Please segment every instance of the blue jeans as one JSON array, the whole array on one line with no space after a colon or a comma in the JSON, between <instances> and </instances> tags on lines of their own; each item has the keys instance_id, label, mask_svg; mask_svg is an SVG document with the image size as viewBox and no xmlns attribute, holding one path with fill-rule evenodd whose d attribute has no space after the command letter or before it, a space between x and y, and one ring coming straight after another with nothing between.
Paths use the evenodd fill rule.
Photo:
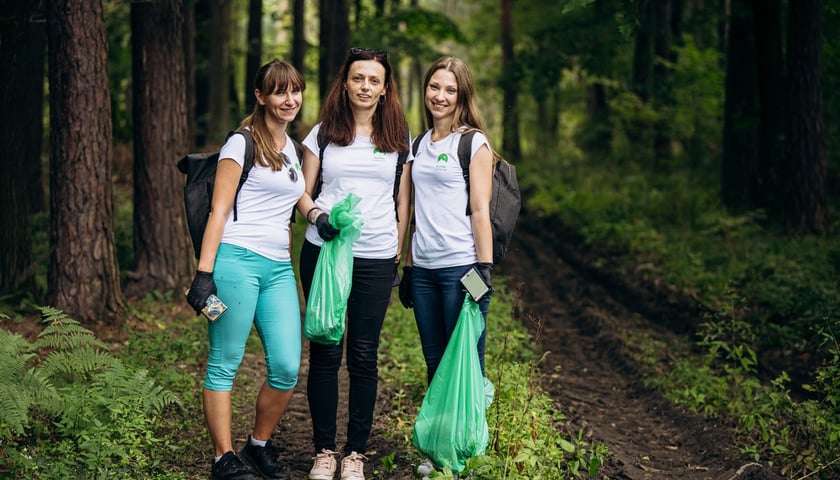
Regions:
<instances>
[{"instance_id":1,"label":"blue jeans","mask_svg":"<svg viewBox=\"0 0 840 480\"><path fill-rule=\"evenodd\" d=\"M342 452L346 455L352 452L364 453L372 424L378 384L378 350L380 333L390 299L396 266L395 259L370 259L354 258L351 289L348 301L345 335L349 378L349 395L347 439ZM338 371L341 365L345 340L336 345L325 345L310 341L310 363L307 384L307 392L313 427L313 441L316 453L320 453L323 449L336 450L336 422L338 403ZM300 255L300 272L304 295L308 301L320 247L305 240Z\"/></svg>"},{"instance_id":2,"label":"blue jeans","mask_svg":"<svg viewBox=\"0 0 840 480\"><path fill-rule=\"evenodd\" d=\"M436 269L428 269L414 266L412 273L411 293L414 304L414 314L421 341L422 349L427 367L427 381L430 383L438 367L449 340L455 328L466 294L460 282L460 278L473 264ZM491 294L484 296L478 304L485 321L485 325L477 345L482 374L485 372L485 361L486 321Z\"/></svg>"}]
</instances>

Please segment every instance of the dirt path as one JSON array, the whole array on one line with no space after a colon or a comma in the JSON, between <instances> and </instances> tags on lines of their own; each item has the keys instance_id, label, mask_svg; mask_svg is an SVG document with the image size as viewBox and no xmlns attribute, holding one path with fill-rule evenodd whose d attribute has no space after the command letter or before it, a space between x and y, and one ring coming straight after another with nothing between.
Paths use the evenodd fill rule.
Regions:
<instances>
[{"instance_id":1,"label":"dirt path","mask_svg":"<svg viewBox=\"0 0 840 480\"><path fill-rule=\"evenodd\" d=\"M742 459L732 447L731 428L673 407L659 394L644 388L642 372L627 353L635 346L625 341L629 333L650 335L667 343L679 332L684 332L695 320L690 311L669 295L654 293L592 269L594 259L590 252L583 251L550 223L524 219L518 227L511 252L498 272L521 297L520 318L530 323L543 349L551 352L544 364L546 387L567 419L570 431L584 429L589 440L604 442L612 456L598 474L597 479L659 479L714 480L778 479L769 469ZM288 411L274 435L274 440L281 449L281 458L289 464L294 479L304 479L311 464L311 430L305 387L308 364L308 352L305 341L299 384ZM396 442L387 439L382 430L387 426L376 424L370 441L368 475L379 469L381 457L396 451L397 471L375 477L404 480L413 478L412 469ZM249 358L243 364L243 371L252 382L233 394L252 400L264 370L261 358ZM240 408L234 439L245 439L254 411L245 406ZM339 448L343 441L346 401L344 396L339 403ZM340 391L346 396L347 372L342 368ZM388 408L387 395L381 391L378 412Z\"/></svg>"},{"instance_id":2,"label":"dirt path","mask_svg":"<svg viewBox=\"0 0 840 480\"><path fill-rule=\"evenodd\" d=\"M732 447L730 428L674 407L659 394L643 387L643 374L628 354L635 346L627 342L631 334L645 333L668 344L677 331L684 331L692 321L689 311L668 295L638 289L621 279L613 279L592 267L596 258L590 253L582 252L548 221L525 220L518 227L511 253L499 272L511 278L510 286L518 290L522 300L522 316L527 321L542 321L541 346L550 353L544 366L548 388L573 430L585 429L590 439L603 442L611 451L611 458L598 475L601 479L660 479L721 480L778 478L764 467L741 459Z\"/></svg>"}]
</instances>

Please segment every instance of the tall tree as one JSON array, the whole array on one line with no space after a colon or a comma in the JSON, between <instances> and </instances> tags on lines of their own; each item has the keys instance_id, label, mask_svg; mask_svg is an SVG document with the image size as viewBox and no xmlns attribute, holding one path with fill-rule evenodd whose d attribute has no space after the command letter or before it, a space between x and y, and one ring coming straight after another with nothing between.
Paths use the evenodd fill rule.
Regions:
<instances>
[{"instance_id":1,"label":"tall tree","mask_svg":"<svg viewBox=\"0 0 840 480\"><path fill-rule=\"evenodd\" d=\"M102 322L117 323L127 307L119 284L119 270L115 250L115 232L111 174L113 157L110 104L107 68L107 44L102 1L53 0L47 3L50 96L50 211L51 215L47 302L85 323Z\"/></svg>"},{"instance_id":2,"label":"tall tree","mask_svg":"<svg viewBox=\"0 0 840 480\"><path fill-rule=\"evenodd\" d=\"M319 98L323 99L339 68L345 59L350 45L349 12L348 0L319 0L320 27L319 36Z\"/></svg>"},{"instance_id":3,"label":"tall tree","mask_svg":"<svg viewBox=\"0 0 840 480\"><path fill-rule=\"evenodd\" d=\"M197 143L196 138L197 125L196 96L197 85L196 82L196 62L195 39L196 30L195 23L195 2L191 0L182 0L183 24L183 40L185 81L186 93L188 145L190 151L194 151Z\"/></svg>"},{"instance_id":4,"label":"tall tree","mask_svg":"<svg viewBox=\"0 0 840 480\"><path fill-rule=\"evenodd\" d=\"M755 22L755 30L758 77L757 87L759 108L761 121L758 154L760 159L757 201L759 205L773 212L780 212L783 207L779 204L780 196L776 194L781 186L780 174L784 158L785 148L784 144L785 130L784 114L785 110L784 79L785 65L782 48L783 41L781 20L782 0L751 0Z\"/></svg>"},{"instance_id":5,"label":"tall tree","mask_svg":"<svg viewBox=\"0 0 840 480\"><path fill-rule=\"evenodd\" d=\"M45 32L42 12L35 11L36 2L28 0L17 2L5 2L0 10L0 65L5 66L5 73L0 78L0 103L8 107L0 110L0 144L4 153L0 157L0 168L4 173L0 178L0 237L0 294L34 288L34 266L30 227L30 214L42 207L43 195L40 179L41 138L42 134L43 67L45 56ZM12 105L23 105L22 109L8 108Z\"/></svg>"},{"instance_id":6,"label":"tall tree","mask_svg":"<svg viewBox=\"0 0 840 480\"><path fill-rule=\"evenodd\" d=\"M208 106L207 133L210 139L215 142L220 142L231 127L231 105L230 100L232 71L230 54L232 19L232 1L208 1L210 8L210 30L213 36L209 43L209 62L207 74L208 82L207 102Z\"/></svg>"},{"instance_id":7,"label":"tall tree","mask_svg":"<svg viewBox=\"0 0 840 480\"><path fill-rule=\"evenodd\" d=\"M142 295L153 290L179 289L188 283L194 271L194 263L191 256L184 209L181 202L161 200L179 198L184 179L173 167L174 157L180 152L185 153L188 149L183 37L183 21L181 0L156 0L149 2L131 4L134 140L134 242L136 265L125 292L131 295Z\"/></svg>"},{"instance_id":8,"label":"tall tree","mask_svg":"<svg viewBox=\"0 0 840 480\"><path fill-rule=\"evenodd\" d=\"M655 60L652 68L653 92L653 102L656 106L659 116L654 129L653 141L654 155L657 165L663 165L665 160L671 156L671 143L670 126L671 120L667 114L673 108L673 99L670 70L664 62L673 60L673 55L671 50L672 42L672 32L675 28L675 22L678 26L681 19L672 18L671 6L669 2L659 0L651 2L653 50Z\"/></svg>"},{"instance_id":9,"label":"tall tree","mask_svg":"<svg viewBox=\"0 0 840 480\"><path fill-rule=\"evenodd\" d=\"M253 93L254 83L254 79L263 62L262 55L262 22L263 0L249 0L248 19L248 24L246 36L246 74L244 79L245 105L245 111L249 113L252 111L256 102L256 98Z\"/></svg>"},{"instance_id":10,"label":"tall tree","mask_svg":"<svg viewBox=\"0 0 840 480\"><path fill-rule=\"evenodd\" d=\"M823 0L798 0L789 3L787 64L788 68L788 94L789 110L787 154L784 176L786 184L783 190L788 208L786 218L790 228L797 231L808 231L827 226L828 216L825 189L825 159L821 72Z\"/></svg>"},{"instance_id":11,"label":"tall tree","mask_svg":"<svg viewBox=\"0 0 840 480\"><path fill-rule=\"evenodd\" d=\"M501 30L502 69L503 75L502 80L502 96L504 100L503 131L503 140L502 149L508 157L515 159L521 159L521 150L519 130L518 93L521 78L514 54L513 9L513 0L501 0Z\"/></svg>"},{"instance_id":12,"label":"tall tree","mask_svg":"<svg viewBox=\"0 0 840 480\"><path fill-rule=\"evenodd\" d=\"M292 0L292 33L291 62L300 73L306 78L307 74L305 67L305 60L307 49L307 43L305 33L305 0ZM296 138L299 137L299 122L293 122L289 127L289 134ZM298 118L302 118L303 109L307 106L303 104L299 113Z\"/></svg>"},{"instance_id":13,"label":"tall tree","mask_svg":"<svg viewBox=\"0 0 840 480\"><path fill-rule=\"evenodd\" d=\"M726 67L723 142L723 154L721 166L721 197L724 205L734 211L757 207L756 197L758 189L759 170L758 165L758 132L759 124L756 88L757 80L756 63L749 60L755 58L754 26L752 13L746 0L733 0L729 23L729 31L726 55Z\"/></svg>"}]
</instances>

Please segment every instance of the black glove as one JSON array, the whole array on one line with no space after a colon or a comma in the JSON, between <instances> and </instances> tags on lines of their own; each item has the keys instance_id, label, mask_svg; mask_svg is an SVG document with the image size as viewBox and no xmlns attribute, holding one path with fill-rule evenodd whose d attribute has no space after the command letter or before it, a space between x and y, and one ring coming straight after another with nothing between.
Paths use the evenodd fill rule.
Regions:
<instances>
[{"instance_id":1,"label":"black glove","mask_svg":"<svg viewBox=\"0 0 840 480\"><path fill-rule=\"evenodd\" d=\"M488 288L492 289L492 272L494 268L494 264L487 262L479 262L476 266L478 271Z\"/></svg>"},{"instance_id":2,"label":"black glove","mask_svg":"<svg viewBox=\"0 0 840 480\"><path fill-rule=\"evenodd\" d=\"M404 307L408 309L413 308L413 302L411 294L412 272L413 268L409 266L405 266L403 269L403 275L400 282L399 289L399 298Z\"/></svg>"},{"instance_id":3,"label":"black glove","mask_svg":"<svg viewBox=\"0 0 840 480\"><path fill-rule=\"evenodd\" d=\"M206 304L207 298L212 294L217 294L217 289L213 277L213 273L197 271L191 286L187 294L187 301L194 310L198 316Z\"/></svg>"},{"instance_id":4,"label":"black glove","mask_svg":"<svg viewBox=\"0 0 840 480\"><path fill-rule=\"evenodd\" d=\"M321 238L325 241L329 241L333 239L339 232L339 230L335 228L330 224L329 219L329 215L326 213L322 213L316 218L315 224L318 233Z\"/></svg>"}]
</instances>

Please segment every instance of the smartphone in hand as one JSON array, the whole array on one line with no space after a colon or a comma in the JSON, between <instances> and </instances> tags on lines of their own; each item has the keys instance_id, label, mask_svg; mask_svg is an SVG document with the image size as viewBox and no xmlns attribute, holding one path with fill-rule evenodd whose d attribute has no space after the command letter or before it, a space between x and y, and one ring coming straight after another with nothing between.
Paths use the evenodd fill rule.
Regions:
<instances>
[{"instance_id":1,"label":"smartphone in hand","mask_svg":"<svg viewBox=\"0 0 840 480\"><path fill-rule=\"evenodd\" d=\"M484 279L475 267L471 267L460 279L461 283L475 302L479 302L490 290L484 281Z\"/></svg>"}]
</instances>

